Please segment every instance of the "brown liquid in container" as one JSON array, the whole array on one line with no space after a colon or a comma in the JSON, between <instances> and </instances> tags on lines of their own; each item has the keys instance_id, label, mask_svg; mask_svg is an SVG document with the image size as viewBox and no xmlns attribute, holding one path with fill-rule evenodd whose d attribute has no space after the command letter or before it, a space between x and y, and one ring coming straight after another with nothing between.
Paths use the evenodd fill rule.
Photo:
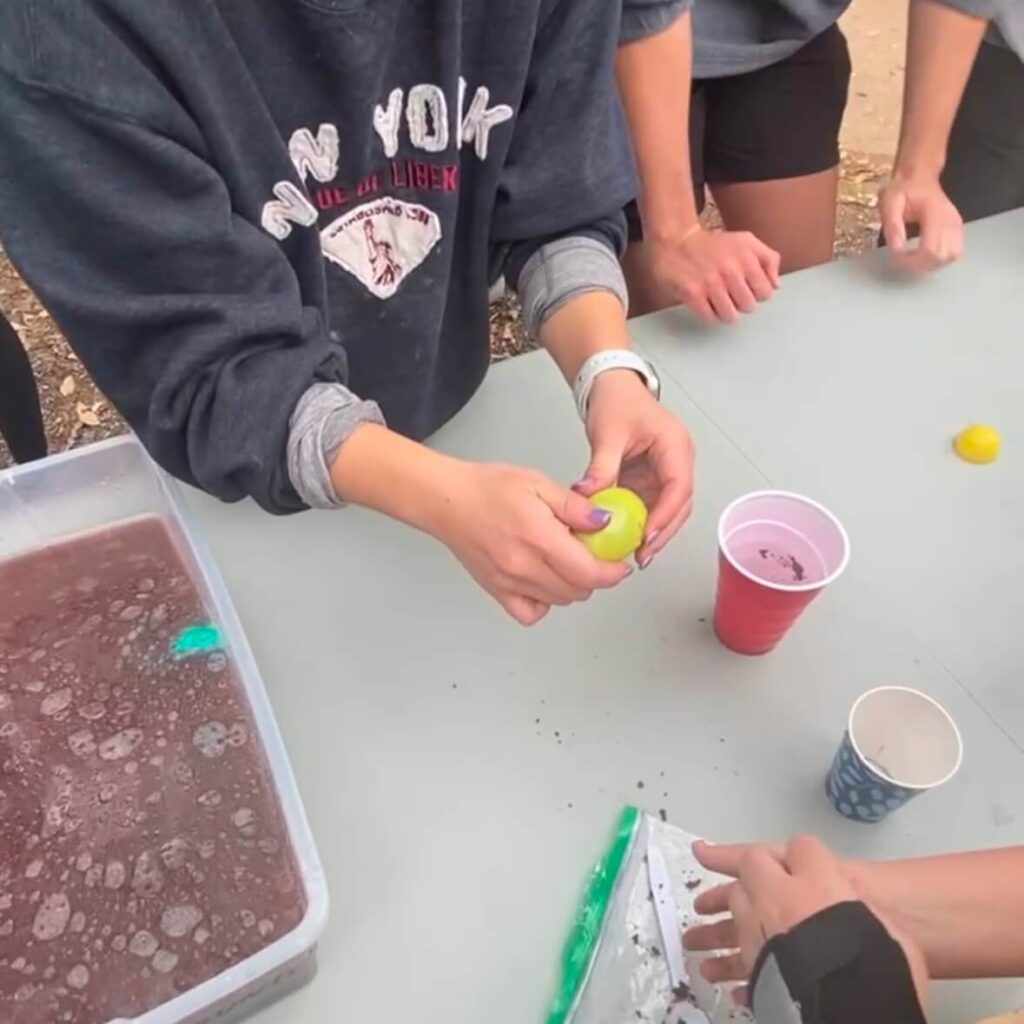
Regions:
<instances>
[{"instance_id":1,"label":"brown liquid in container","mask_svg":"<svg viewBox=\"0 0 1024 1024\"><path fill-rule=\"evenodd\" d=\"M0 563L0 1024L98 1024L139 1015L252 955L299 925L305 910L305 896L264 753L233 665L219 649L178 657L174 645L182 631L202 624L208 615L161 521L149 517Z\"/></svg>"}]
</instances>

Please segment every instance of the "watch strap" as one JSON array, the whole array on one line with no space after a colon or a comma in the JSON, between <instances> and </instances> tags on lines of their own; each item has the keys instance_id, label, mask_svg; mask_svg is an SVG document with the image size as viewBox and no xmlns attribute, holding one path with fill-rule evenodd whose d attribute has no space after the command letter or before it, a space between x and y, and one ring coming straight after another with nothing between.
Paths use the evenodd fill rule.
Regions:
<instances>
[{"instance_id":1,"label":"watch strap","mask_svg":"<svg viewBox=\"0 0 1024 1024\"><path fill-rule=\"evenodd\" d=\"M627 350L608 350L595 354L586 360L577 375L573 385L573 396L580 418L585 421L591 392L595 382L601 374L610 370L623 369L631 370L640 375L651 393L656 399L660 398L660 382L650 363L634 352Z\"/></svg>"}]
</instances>

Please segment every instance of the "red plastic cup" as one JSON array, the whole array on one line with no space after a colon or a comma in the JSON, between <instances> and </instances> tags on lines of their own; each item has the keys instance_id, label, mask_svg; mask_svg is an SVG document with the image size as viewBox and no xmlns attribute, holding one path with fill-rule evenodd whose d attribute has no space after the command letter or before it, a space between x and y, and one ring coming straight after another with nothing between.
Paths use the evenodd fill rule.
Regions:
<instances>
[{"instance_id":1,"label":"red plastic cup","mask_svg":"<svg viewBox=\"0 0 1024 1024\"><path fill-rule=\"evenodd\" d=\"M849 539L840 521L820 504L797 494L777 491L752 492L729 505L719 521L719 578L714 623L717 638L730 650L745 655L762 655L774 650L812 600L844 571L849 559Z\"/></svg>"}]
</instances>

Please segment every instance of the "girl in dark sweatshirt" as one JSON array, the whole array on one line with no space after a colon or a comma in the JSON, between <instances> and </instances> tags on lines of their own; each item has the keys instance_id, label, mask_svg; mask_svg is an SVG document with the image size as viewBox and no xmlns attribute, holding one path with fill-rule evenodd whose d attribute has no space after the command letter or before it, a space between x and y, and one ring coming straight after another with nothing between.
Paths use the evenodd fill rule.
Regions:
<instances>
[{"instance_id":1,"label":"girl in dark sweatshirt","mask_svg":"<svg viewBox=\"0 0 1024 1024\"><path fill-rule=\"evenodd\" d=\"M618 479L641 490L652 508L641 566L668 542L689 513L692 458L687 431L656 402L653 372L628 352L624 285L617 260L625 239L621 208L635 193L633 164L612 71L622 20L620 0L259 0L6 0L0 8L0 236L98 382L159 462L176 475L228 501L250 496L275 513L358 502L429 532L447 545L486 590L522 623L620 582L628 568L596 562L570 534L605 521L584 496ZM579 393L593 460L574 491L520 467L467 464L419 444L461 408L479 385L488 365L488 292L500 277L519 292L529 326Z\"/></svg>"}]
</instances>

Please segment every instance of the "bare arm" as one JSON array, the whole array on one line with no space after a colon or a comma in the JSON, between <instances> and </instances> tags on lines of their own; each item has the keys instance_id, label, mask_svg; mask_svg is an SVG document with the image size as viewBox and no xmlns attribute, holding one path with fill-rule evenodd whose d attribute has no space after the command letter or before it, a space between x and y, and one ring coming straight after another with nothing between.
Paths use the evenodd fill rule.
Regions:
<instances>
[{"instance_id":1,"label":"bare arm","mask_svg":"<svg viewBox=\"0 0 1024 1024\"><path fill-rule=\"evenodd\" d=\"M895 164L897 172L905 175L926 174L937 178L944 165L950 132L969 76L987 26L987 20L966 13L938 0L911 0L910 9L903 111L899 144Z\"/></svg>"},{"instance_id":2,"label":"bare arm","mask_svg":"<svg viewBox=\"0 0 1024 1024\"><path fill-rule=\"evenodd\" d=\"M640 207L647 238L672 243L699 225L693 187L688 124L690 107L692 67L692 17L688 12L662 33L619 47L617 71L621 94L631 128L641 183Z\"/></svg>"},{"instance_id":3,"label":"bare arm","mask_svg":"<svg viewBox=\"0 0 1024 1024\"><path fill-rule=\"evenodd\" d=\"M897 263L912 271L932 271L959 258L963 251L963 228L961 216L939 185L952 126L987 24L986 20L964 12L937 0L911 0L904 101L900 140L891 181L883 191L881 207L883 233ZM907 224L920 226L920 246L912 251L907 248Z\"/></svg>"},{"instance_id":4,"label":"bare arm","mask_svg":"<svg viewBox=\"0 0 1024 1024\"><path fill-rule=\"evenodd\" d=\"M664 32L619 47L617 66L619 85L631 130L641 181L640 209L645 241L628 255L626 264L641 312L682 302L707 322L735 320L740 312L751 312L759 302L768 299L778 284L779 256L748 232L707 232L701 225L694 196L689 133L693 44L691 15L686 13Z\"/></svg>"},{"instance_id":5,"label":"bare arm","mask_svg":"<svg viewBox=\"0 0 1024 1024\"><path fill-rule=\"evenodd\" d=\"M885 863L857 862L852 867L856 881L867 902L913 938L925 954L931 976L937 979L1024 976L1024 847L1014 848Z\"/></svg>"},{"instance_id":6,"label":"bare arm","mask_svg":"<svg viewBox=\"0 0 1024 1024\"><path fill-rule=\"evenodd\" d=\"M859 897L896 931L906 936L924 955L930 977L940 979L1024 976L1024 846L1011 848L891 862L845 861L843 866ZM785 864L785 850L782 846L712 845L698 843L694 851L704 867L735 878L745 857L757 849ZM734 921L725 920L699 926L687 933L687 946L694 951L728 950L737 947ZM706 973L714 982L742 980L743 974L732 957L709 964ZM698 897L696 906L699 914L720 914L728 909L721 899L728 889L720 887Z\"/></svg>"},{"instance_id":7,"label":"bare arm","mask_svg":"<svg viewBox=\"0 0 1024 1024\"><path fill-rule=\"evenodd\" d=\"M539 338L544 348L549 352L567 381L571 385L583 364L589 357L601 351L630 348L631 344L622 303L614 294L604 291L597 291L582 296L553 314L541 328Z\"/></svg>"}]
</instances>

